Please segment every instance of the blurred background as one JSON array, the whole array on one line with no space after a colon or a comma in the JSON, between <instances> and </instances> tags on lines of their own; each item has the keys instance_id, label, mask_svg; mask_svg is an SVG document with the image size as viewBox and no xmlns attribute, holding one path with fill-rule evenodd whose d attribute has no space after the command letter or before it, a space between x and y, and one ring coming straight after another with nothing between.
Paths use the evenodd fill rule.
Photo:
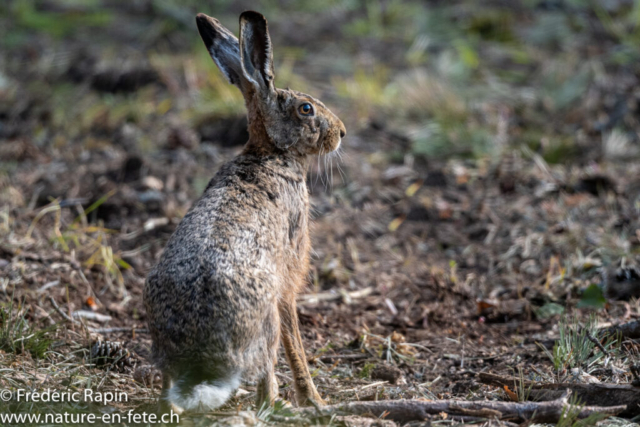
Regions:
<instances>
[{"instance_id":1,"label":"blurred background","mask_svg":"<svg viewBox=\"0 0 640 427\"><path fill-rule=\"evenodd\" d=\"M111 317L109 326L145 325L140 288L171 232L221 164L238 154L247 138L245 111L240 91L227 83L207 53L194 25L197 11L216 17L236 34L240 12L252 8L266 15L274 46L276 83L317 96L341 118L349 131L340 153L314 160L308 179L313 205L315 251L308 295L301 297L301 320L310 354L346 345L364 329L385 337L395 330L407 341L458 347L443 335L475 338L478 354L549 332L563 312L592 309L610 321L638 315L640 232L640 2L631 0L458 0L452 1L282 0L260 1L193 0L4 0L0 5L0 296L41 306L49 295L72 310L90 309ZM27 317L33 326L47 321L47 314L31 307ZM141 355L149 343L138 336Z\"/></svg>"},{"instance_id":2,"label":"blurred background","mask_svg":"<svg viewBox=\"0 0 640 427\"><path fill-rule=\"evenodd\" d=\"M426 2L398 1L267 1L263 2L140 0L125 2L102 0L17 0L2 2L2 138L9 140L28 135L30 143L40 150L75 150L76 145L91 151L102 144L123 146L127 151L152 152L168 148L196 149L199 142L230 145L242 143L242 136L215 133L233 127L220 124L244 115L240 95L223 81L203 49L193 22L196 11L208 12L237 33L237 14L251 7L267 15L276 49L278 85L290 85L324 98L343 115L353 135L368 127L391 129L405 142L389 146L388 155L428 158L493 156L511 148L527 147L551 163L596 159L616 152L603 151L602 139L616 139L614 146L636 147L637 72L640 7L634 0L482 1ZM157 133L179 128L186 132L170 148ZM124 134L142 131L122 144Z\"/></svg>"}]
</instances>

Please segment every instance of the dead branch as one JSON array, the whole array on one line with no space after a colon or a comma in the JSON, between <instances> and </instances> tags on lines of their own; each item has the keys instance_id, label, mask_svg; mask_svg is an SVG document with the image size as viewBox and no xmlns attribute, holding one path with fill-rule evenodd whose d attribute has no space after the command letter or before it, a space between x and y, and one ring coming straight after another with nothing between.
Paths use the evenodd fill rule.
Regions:
<instances>
[{"instance_id":1,"label":"dead branch","mask_svg":"<svg viewBox=\"0 0 640 427\"><path fill-rule=\"evenodd\" d=\"M560 398L552 401L540 402L469 401L455 400L426 401L420 400L394 400L372 401L365 402L359 401L326 406L320 410L323 415L335 414L347 414L360 415L371 414L378 417L386 413L385 419L389 419L400 422L406 422L418 420L424 420L435 414L446 413L451 416L469 416L469 414L484 414L503 420L510 420L531 421L553 423L557 422L565 411L571 407L569 400L571 390L567 390ZM626 404L608 407L593 406L573 407L580 410L578 417L583 418L595 413L611 415L617 415L626 409ZM305 408L296 410L297 413L312 417L316 416L316 408Z\"/></svg>"},{"instance_id":2,"label":"dead branch","mask_svg":"<svg viewBox=\"0 0 640 427\"><path fill-rule=\"evenodd\" d=\"M321 301L333 301L343 299L348 305L354 299L366 297L372 293L374 289L371 286L366 288L349 292L342 290L338 293L328 292L301 295L298 299L298 305L315 304Z\"/></svg>"},{"instance_id":3,"label":"dead branch","mask_svg":"<svg viewBox=\"0 0 640 427\"><path fill-rule=\"evenodd\" d=\"M342 417L337 417L333 420L340 425L343 425L347 427L395 427L398 425L390 420L379 419L375 419L363 417L351 416L344 416Z\"/></svg>"},{"instance_id":4,"label":"dead branch","mask_svg":"<svg viewBox=\"0 0 640 427\"><path fill-rule=\"evenodd\" d=\"M628 338L635 339L640 338L640 320L634 321L602 329L606 335L614 335L618 333L624 338Z\"/></svg>"},{"instance_id":5,"label":"dead branch","mask_svg":"<svg viewBox=\"0 0 640 427\"><path fill-rule=\"evenodd\" d=\"M72 315L74 319L80 318L94 321L100 323L104 323L108 322L112 320L112 316L105 315L91 311L85 310L78 310L74 312L73 311Z\"/></svg>"},{"instance_id":6,"label":"dead branch","mask_svg":"<svg viewBox=\"0 0 640 427\"><path fill-rule=\"evenodd\" d=\"M371 358L371 354L361 353L356 353L352 354L343 354L316 356L315 359L319 359L323 362L330 363L338 359L356 360L363 359Z\"/></svg>"},{"instance_id":7,"label":"dead branch","mask_svg":"<svg viewBox=\"0 0 640 427\"><path fill-rule=\"evenodd\" d=\"M80 322L71 318L65 313L62 310L53 298L53 297L49 296L48 298L56 312L62 316L67 322L76 324L80 325Z\"/></svg>"},{"instance_id":8,"label":"dead branch","mask_svg":"<svg viewBox=\"0 0 640 427\"><path fill-rule=\"evenodd\" d=\"M102 328L91 328L91 332L100 333L100 334L119 333L123 332L148 333L148 328L139 328L135 326L129 327L124 327Z\"/></svg>"},{"instance_id":9,"label":"dead branch","mask_svg":"<svg viewBox=\"0 0 640 427\"><path fill-rule=\"evenodd\" d=\"M640 415L640 388L625 384L587 383L561 383L557 384L545 383L537 383L525 380L521 386L520 379L513 377L508 377L487 373L479 373L478 378L481 383L501 387L505 386L515 388L521 387L530 388L530 398L536 400L551 400L556 399L568 389L574 392L579 401L586 405L597 405L606 407L620 405L624 405L628 408L619 414L625 417Z\"/></svg>"},{"instance_id":10,"label":"dead branch","mask_svg":"<svg viewBox=\"0 0 640 427\"><path fill-rule=\"evenodd\" d=\"M456 405L451 405L452 409L457 413L462 414L466 416L471 416L475 417L484 418L498 419L502 416L501 412L488 408L484 408L479 410L469 409L463 408Z\"/></svg>"},{"instance_id":11,"label":"dead branch","mask_svg":"<svg viewBox=\"0 0 640 427\"><path fill-rule=\"evenodd\" d=\"M49 300L55 311L66 321L73 324L82 326L86 327L88 331L95 333L103 334L123 332L140 333L148 333L148 330L145 328L137 328L136 326L128 327L100 328L93 328L85 325L81 322L76 319L72 318L61 309L53 297L49 296ZM77 317L83 318L83 316L79 316ZM74 315L75 315L79 312L75 312Z\"/></svg>"},{"instance_id":12,"label":"dead branch","mask_svg":"<svg viewBox=\"0 0 640 427\"><path fill-rule=\"evenodd\" d=\"M170 223L170 219L165 217L159 218L152 218L146 221L141 229L136 230L132 232L125 234L120 237L121 240L132 240L148 232L153 230L158 227L164 226Z\"/></svg>"},{"instance_id":13,"label":"dead branch","mask_svg":"<svg viewBox=\"0 0 640 427\"><path fill-rule=\"evenodd\" d=\"M605 356L609 357L610 355L609 353L600 342L600 341L595 338L589 331L586 331L586 336Z\"/></svg>"}]
</instances>

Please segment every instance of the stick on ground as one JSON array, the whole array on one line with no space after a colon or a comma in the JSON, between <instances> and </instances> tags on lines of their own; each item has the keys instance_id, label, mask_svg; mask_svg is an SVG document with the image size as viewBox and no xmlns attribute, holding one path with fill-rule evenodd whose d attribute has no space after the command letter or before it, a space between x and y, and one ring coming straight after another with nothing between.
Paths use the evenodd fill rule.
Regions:
<instances>
[{"instance_id":1,"label":"stick on ground","mask_svg":"<svg viewBox=\"0 0 640 427\"><path fill-rule=\"evenodd\" d=\"M597 383L593 384L573 383L538 383L526 381L520 386L520 379L513 377L508 377L487 373L479 373L478 378L481 383L495 386L501 388L505 386L518 388L519 387L530 388L530 398L535 401L556 399L569 388L584 405L600 405L604 407L622 405L626 405L627 409L619 414L624 417L632 417L640 414L640 388L627 384L615 384Z\"/></svg>"},{"instance_id":2,"label":"stick on ground","mask_svg":"<svg viewBox=\"0 0 640 427\"><path fill-rule=\"evenodd\" d=\"M559 399L546 402L516 402L447 400L433 401L411 400L391 400L360 402L352 402L327 406L321 409L323 415L340 414L347 414L360 415L371 414L377 417L386 414L385 418L400 422L405 422L428 419L432 415L444 412L452 416L475 414L483 414L504 420L533 421L537 422L556 423L565 411L570 407L569 398L572 392L567 390ZM578 418L585 418L594 413L599 413L609 415L617 415L626 409L626 405L608 407L590 406L574 407L580 410ZM317 414L315 407L295 410L299 414L313 417Z\"/></svg>"},{"instance_id":3,"label":"stick on ground","mask_svg":"<svg viewBox=\"0 0 640 427\"><path fill-rule=\"evenodd\" d=\"M148 329L144 328L137 328L136 326L128 327L101 328L94 328L84 325L90 332L104 334L125 332L138 333L148 333ZM68 316L58 305L53 297L49 296L49 300L51 303L55 311L63 317L67 322L72 323L78 325L83 325L81 322Z\"/></svg>"},{"instance_id":4,"label":"stick on ground","mask_svg":"<svg viewBox=\"0 0 640 427\"><path fill-rule=\"evenodd\" d=\"M605 333L610 335L614 335L618 333L625 338L629 338L633 339L640 338L640 320L634 321L602 329Z\"/></svg>"}]
</instances>

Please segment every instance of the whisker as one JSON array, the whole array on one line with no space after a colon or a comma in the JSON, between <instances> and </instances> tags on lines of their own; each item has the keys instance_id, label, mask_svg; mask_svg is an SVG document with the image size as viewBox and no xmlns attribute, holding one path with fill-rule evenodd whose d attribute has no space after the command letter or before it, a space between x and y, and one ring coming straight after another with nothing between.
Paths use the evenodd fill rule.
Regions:
<instances>
[{"instance_id":1,"label":"whisker","mask_svg":"<svg viewBox=\"0 0 640 427\"><path fill-rule=\"evenodd\" d=\"M336 158L336 166L340 175L342 183L344 184L345 183L345 179L346 177L344 172L340 165L344 160L342 156L342 146L341 146L331 154Z\"/></svg>"},{"instance_id":2,"label":"whisker","mask_svg":"<svg viewBox=\"0 0 640 427\"><path fill-rule=\"evenodd\" d=\"M339 173L341 177L341 180L343 184L346 183L346 177L344 172L340 164L340 162L342 159L339 155L339 161L336 162L336 165Z\"/></svg>"},{"instance_id":3,"label":"whisker","mask_svg":"<svg viewBox=\"0 0 640 427\"><path fill-rule=\"evenodd\" d=\"M324 168L325 167L321 167L320 163L322 157L323 166L325 161L323 156L324 154L324 147L321 147L318 159L318 175L323 186L326 188L326 182L324 178Z\"/></svg>"},{"instance_id":4,"label":"whisker","mask_svg":"<svg viewBox=\"0 0 640 427\"><path fill-rule=\"evenodd\" d=\"M325 192L328 192L328 181L327 164L327 155L323 156L323 164L324 174L323 174L325 178L324 182Z\"/></svg>"},{"instance_id":5,"label":"whisker","mask_svg":"<svg viewBox=\"0 0 640 427\"><path fill-rule=\"evenodd\" d=\"M320 176L320 159L322 152L322 146L320 152L317 156L317 167L315 180L314 184L314 188L317 184L318 180Z\"/></svg>"},{"instance_id":6,"label":"whisker","mask_svg":"<svg viewBox=\"0 0 640 427\"><path fill-rule=\"evenodd\" d=\"M334 191L333 190L333 158L332 154L334 153L330 153L328 157L329 165L328 176L330 192Z\"/></svg>"}]
</instances>

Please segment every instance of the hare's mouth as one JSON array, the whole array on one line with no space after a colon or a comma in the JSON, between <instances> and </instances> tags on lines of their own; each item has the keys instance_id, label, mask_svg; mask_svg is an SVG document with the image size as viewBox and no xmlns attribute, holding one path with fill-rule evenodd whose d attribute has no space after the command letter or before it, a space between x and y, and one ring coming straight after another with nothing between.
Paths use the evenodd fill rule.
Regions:
<instances>
[{"instance_id":1,"label":"hare's mouth","mask_svg":"<svg viewBox=\"0 0 640 427\"><path fill-rule=\"evenodd\" d=\"M327 153L329 153L335 151L339 149L341 145L342 139L341 137L338 137L337 140L332 138L328 143L327 145L326 143Z\"/></svg>"},{"instance_id":2,"label":"hare's mouth","mask_svg":"<svg viewBox=\"0 0 640 427\"><path fill-rule=\"evenodd\" d=\"M329 134L323 137L318 146L316 154L322 155L326 155L335 151L339 149L342 143L342 137L338 135L333 134Z\"/></svg>"}]
</instances>

